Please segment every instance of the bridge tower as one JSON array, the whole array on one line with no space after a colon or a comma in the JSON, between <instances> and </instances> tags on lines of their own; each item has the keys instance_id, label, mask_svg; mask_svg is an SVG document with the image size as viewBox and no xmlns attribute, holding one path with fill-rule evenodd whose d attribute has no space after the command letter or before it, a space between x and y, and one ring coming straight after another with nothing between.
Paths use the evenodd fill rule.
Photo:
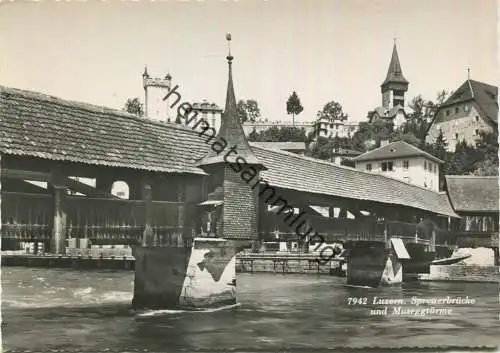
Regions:
<instances>
[{"instance_id":1,"label":"bridge tower","mask_svg":"<svg viewBox=\"0 0 500 353\"><path fill-rule=\"evenodd\" d=\"M135 277L133 307L139 309L204 308L236 304L236 254L243 249L250 247L258 240L259 190L259 172L266 169L253 153L244 133L243 128L236 114L236 103L232 75L232 57L229 49L228 62L228 80L226 100L220 128L218 132L207 123L203 131L211 130L212 134L208 140L208 153L197 162L197 166L208 174L208 188L209 198L205 203L220 207L213 237L194 237L192 243L187 246L186 241L179 241L177 247L159 248L145 244L135 249ZM229 43L231 39L229 33L226 37Z\"/></svg>"},{"instance_id":2,"label":"bridge tower","mask_svg":"<svg viewBox=\"0 0 500 353\"><path fill-rule=\"evenodd\" d=\"M225 109L222 116L221 126L215 140L225 147L223 152L218 151L220 147L214 148L213 144L205 157L200 160L197 165L212 176L209 188L213 190L218 189L223 191L223 209L217 232L218 237L230 240L237 240L243 243L258 239L257 225L258 209L258 196L259 190L257 181L260 171L267 169L258 160L252 151L237 115L237 109L232 74L232 63L233 57L230 52L227 57L228 65L228 82ZM226 38L230 41L229 33Z\"/></svg>"}]
</instances>

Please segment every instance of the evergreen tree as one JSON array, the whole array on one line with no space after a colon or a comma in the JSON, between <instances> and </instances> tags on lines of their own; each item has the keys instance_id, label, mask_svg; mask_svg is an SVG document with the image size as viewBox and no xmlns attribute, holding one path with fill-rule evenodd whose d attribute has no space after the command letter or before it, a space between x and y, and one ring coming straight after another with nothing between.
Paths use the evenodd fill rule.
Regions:
<instances>
[{"instance_id":1,"label":"evergreen tree","mask_svg":"<svg viewBox=\"0 0 500 353\"><path fill-rule=\"evenodd\" d=\"M445 138L444 137L442 130L440 130L433 147L433 155L442 160L445 160L447 156L447 150L448 144Z\"/></svg>"},{"instance_id":2,"label":"evergreen tree","mask_svg":"<svg viewBox=\"0 0 500 353\"><path fill-rule=\"evenodd\" d=\"M294 126L294 119L295 115L299 115L303 110L303 106L302 106L299 98L295 91L293 91L293 92L290 96L286 104L287 113L288 115L292 114L292 123Z\"/></svg>"}]
</instances>

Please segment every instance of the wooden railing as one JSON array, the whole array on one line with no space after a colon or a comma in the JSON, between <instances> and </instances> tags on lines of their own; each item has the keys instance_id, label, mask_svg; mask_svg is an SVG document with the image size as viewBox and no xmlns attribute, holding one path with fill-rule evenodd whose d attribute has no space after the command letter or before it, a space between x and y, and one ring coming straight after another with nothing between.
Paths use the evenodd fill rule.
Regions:
<instances>
[{"instance_id":1,"label":"wooden railing","mask_svg":"<svg viewBox=\"0 0 500 353\"><path fill-rule=\"evenodd\" d=\"M1 234L2 238L25 240L46 240L51 238L53 218L53 199L52 195L42 194L29 194L10 192L1 192L2 229Z\"/></svg>"},{"instance_id":2,"label":"wooden railing","mask_svg":"<svg viewBox=\"0 0 500 353\"><path fill-rule=\"evenodd\" d=\"M68 195L64 201L64 211L66 215L66 238L88 238L94 243L117 243L128 244L140 242L145 226L145 201L140 200L102 199ZM16 239L20 241L47 240L51 239L54 216L54 200L51 195L2 192L2 230L1 234L2 238ZM184 204L176 202L151 201L151 227L159 245L167 246L178 242L179 235L184 229L178 225L181 214L184 210Z\"/></svg>"},{"instance_id":3,"label":"wooden railing","mask_svg":"<svg viewBox=\"0 0 500 353\"><path fill-rule=\"evenodd\" d=\"M319 216L308 215L296 222L290 228L291 218L287 222L283 219L286 217L279 215L267 215L261 220L262 224L260 225L261 233L267 240L275 239L274 235L277 229L280 235L286 235L286 238L298 238L295 227L303 221L307 221L307 227L311 227L316 232L324 237L326 242L331 242L341 240L363 240L384 239L384 225L370 220L346 219L331 219ZM302 231L304 232L309 228L303 228Z\"/></svg>"},{"instance_id":4,"label":"wooden railing","mask_svg":"<svg viewBox=\"0 0 500 353\"><path fill-rule=\"evenodd\" d=\"M499 247L499 232L492 232L470 231L465 231L463 232L456 232L453 234L456 240L456 245L464 247L474 246L478 247L482 246L485 247Z\"/></svg>"}]
</instances>

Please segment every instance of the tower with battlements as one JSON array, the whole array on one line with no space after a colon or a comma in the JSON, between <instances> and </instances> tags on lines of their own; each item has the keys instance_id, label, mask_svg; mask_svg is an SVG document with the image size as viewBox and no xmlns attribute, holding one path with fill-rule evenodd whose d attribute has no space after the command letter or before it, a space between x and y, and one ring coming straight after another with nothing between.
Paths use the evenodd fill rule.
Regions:
<instances>
[{"instance_id":1,"label":"tower with battlements","mask_svg":"<svg viewBox=\"0 0 500 353\"><path fill-rule=\"evenodd\" d=\"M146 67L143 74L143 85L145 93L145 116L151 119L163 121L170 121L172 118L168 100L165 101L164 98L168 93L171 87L171 82L172 78L170 74L167 74L164 78L154 77L150 77Z\"/></svg>"}]
</instances>

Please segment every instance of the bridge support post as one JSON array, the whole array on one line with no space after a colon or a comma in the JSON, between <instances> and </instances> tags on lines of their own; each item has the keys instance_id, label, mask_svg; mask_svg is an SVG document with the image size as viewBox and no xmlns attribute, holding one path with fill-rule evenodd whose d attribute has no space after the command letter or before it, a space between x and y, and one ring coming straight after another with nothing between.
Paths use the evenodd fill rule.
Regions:
<instances>
[{"instance_id":1,"label":"bridge support post","mask_svg":"<svg viewBox=\"0 0 500 353\"><path fill-rule=\"evenodd\" d=\"M54 217L52 234L51 245L51 252L58 254L64 254L67 229L66 228L66 221L67 217L65 203L66 205L66 199L67 189L63 182L62 183L63 177L58 171L52 171L50 178L50 183L52 187L54 198ZM38 247L38 240L37 245Z\"/></svg>"}]
</instances>

